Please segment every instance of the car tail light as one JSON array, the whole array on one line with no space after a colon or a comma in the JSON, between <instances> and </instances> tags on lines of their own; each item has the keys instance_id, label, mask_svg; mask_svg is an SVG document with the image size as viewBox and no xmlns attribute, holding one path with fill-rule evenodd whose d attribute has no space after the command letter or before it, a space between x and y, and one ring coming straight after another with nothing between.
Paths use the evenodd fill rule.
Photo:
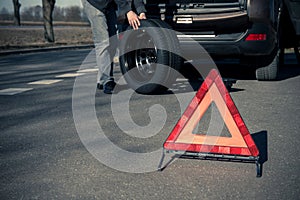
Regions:
<instances>
[{"instance_id":1,"label":"car tail light","mask_svg":"<svg viewBox=\"0 0 300 200\"><path fill-rule=\"evenodd\" d=\"M267 35L265 34L249 34L246 39L246 41L265 41L267 39Z\"/></svg>"}]
</instances>

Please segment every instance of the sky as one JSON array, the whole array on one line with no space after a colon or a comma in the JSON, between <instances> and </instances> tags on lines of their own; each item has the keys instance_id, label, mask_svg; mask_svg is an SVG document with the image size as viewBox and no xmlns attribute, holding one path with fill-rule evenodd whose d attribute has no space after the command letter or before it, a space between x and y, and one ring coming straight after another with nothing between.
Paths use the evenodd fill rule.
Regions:
<instances>
[{"instance_id":1,"label":"sky","mask_svg":"<svg viewBox=\"0 0 300 200\"><path fill-rule=\"evenodd\" d=\"M74 6L78 6L82 7L81 2L81 0L56 0L55 6L63 7ZM19 0L19 2L21 5L21 10L22 12L22 8L34 6L38 5L42 6L42 0ZM0 10L4 7L6 7L9 11L13 11L13 5L12 0L0 0Z\"/></svg>"}]
</instances>

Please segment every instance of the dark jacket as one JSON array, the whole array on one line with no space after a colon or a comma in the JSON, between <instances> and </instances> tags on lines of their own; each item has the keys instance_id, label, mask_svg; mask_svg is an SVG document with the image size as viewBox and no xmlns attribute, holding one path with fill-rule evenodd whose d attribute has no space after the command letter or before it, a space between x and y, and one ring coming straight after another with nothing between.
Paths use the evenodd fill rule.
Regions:
<instances>
[{"instance_id":1,"label":"dark jacket","mask_svg":"<svg viewBox=\"0 0 300 200\"><path fill-rule=\"evenodd\" d=\"M145 4L144 6L143 0L128 0L126 1L130 3L128 4L132 4L131 8L135 8L134 9L135 12L136 10L137 14L143 13L146 13Z\"/></svg>"},{"instance_id":2,"label":"dark jacket","mask_svg":"<svg viewBox=\"0 0 300 200\"><path fill-rule=\"evenodd\" d=\"M119 11L119 15L124 15L128 12L132 10L130 2L129 2L126 0L87 0L88 2L96 8L102 11L105 11L106 8L111 5L115 2L117 4ZM146 10L143 3L143 0L133 0L134 6L138 14L143 13L141 12L146 12Z\"/></svg>"}]
</instances>

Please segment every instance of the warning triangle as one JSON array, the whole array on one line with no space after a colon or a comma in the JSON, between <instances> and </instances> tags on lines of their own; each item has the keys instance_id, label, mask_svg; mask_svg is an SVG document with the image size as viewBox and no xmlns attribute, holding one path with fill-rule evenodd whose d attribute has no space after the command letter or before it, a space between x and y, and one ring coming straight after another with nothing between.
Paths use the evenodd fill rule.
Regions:
<instances>
[{"instance_id":1,"label":"warning triangle","mask_svg":"<svg viewBox=\"0 0 300 200\"><path fill-rule=\"evenodd\" d=\"M201 119L193 131L193 134L214 136L231 137L231 134L230 134L228 129L215 103L213 102L212 102L204 114L201 118Z\"/></svg>"},{"instance_id":2,"label":"warning triangle","mask_svg":"<svg viewBox=\"0 0 300 200\"><path fill-rule=\"evenodd\" d=\"M182 151L202 153L224 154L229 155L258 156L259 152L250 134L231 97L223 82L221 77L217 70L213 69L209 74L191 102L165 142L163 147L167 150ZM199 134L195 134L195 130L197 130L197 126L211 104L215 104L231 136L232 137L227 137L221 136L221 133L212 135ZM212 116L210 124L214 124L213 118ZM222 130L222 128L216 130Z\"/></svg>"}]
</instances>

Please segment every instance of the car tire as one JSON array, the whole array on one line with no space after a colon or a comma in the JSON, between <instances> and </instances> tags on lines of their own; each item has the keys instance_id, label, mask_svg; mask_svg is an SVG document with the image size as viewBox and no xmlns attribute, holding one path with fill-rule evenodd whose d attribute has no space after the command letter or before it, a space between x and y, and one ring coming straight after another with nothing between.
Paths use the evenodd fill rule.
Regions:
<instances>
[{"instance_id":1,"label":"car tire","mask_svg":"<svg viewBox=\"0 0 300 200\"><path fill-rule=\"evenodd\" d=\"M167 90L174 81L175 80L173 70L172 68L175 68L175 64L174 59L171 54L167 51L171 44L170 39L167 39L168 37L158 24L150 20L141 20L141 25L138 30L134 30L134 32L130 26L124 33L120 42L120 67L126 81L130 87L139 93L146 94L159 93Z\"/></svg>"},{"instance_id":2,"label":"car tire","mask_svg":"<svg viewBox=\"0 0 300 200\"><path fill-rule=\"evenodd\" d=\"M175 32L176 31L173 31L171 26L165 22L161 20L157 19L150 19L150 21L154 23L158 26L162 28L162 32L163 31L165 36L167 36L166 38L168 41L168 49L171 49L172 51L173 52L169 52L170 61L170 65L173 69L180 70L183 64L183 60L181 56L181 49L179 43L179 41Z\"/></svg>"},{"instance_id":3,"label":"car tire","mask_svg":"<svg viewBox=\"0 0 300 200\"><path fill-rule=\"evenodd\" d=\"M256 71L256 79L260 81L267 81L276 80L278 75L279 65L279 51L275 56L270 64L264 67L257 68Z\"/></svg>"},{"instance_id":4,"label":"car tire","mask_svg":"<svg viewBox=\"0 0 300 200\"><path fill-rule=\"evenodd\" d=\"M260 60L256 60L259 62L264 63L263 67L258 67L255 72L256 78L257 80L262 81L272 81L277 79L280 65L283 65L284 61L284 48L283 50L281 46L282 40L281 42L282 36L282 22L283 24L282 13L285 11L282 9L282 5L277 5L273 8L274 10L274 29L275 27L277 33L277 37L276 46L271 55L268 56ZM275 9L278 7L277 6L280 8L281 12L279 12L279 9Z\"/></svg>"}]
</instances>

